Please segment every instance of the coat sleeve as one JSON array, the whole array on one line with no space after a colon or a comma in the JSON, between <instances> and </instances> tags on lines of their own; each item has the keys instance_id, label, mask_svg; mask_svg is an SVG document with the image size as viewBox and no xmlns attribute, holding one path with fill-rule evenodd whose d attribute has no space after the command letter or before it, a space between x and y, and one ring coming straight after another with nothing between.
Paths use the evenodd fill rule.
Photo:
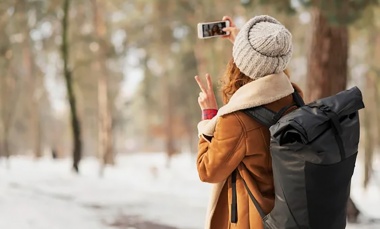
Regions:
<instances>
[{"instance_id":1,"label":"coat sleeve","mask_svg":"<svg viewBox=\"0 0 380 229\"><path fill-rule=\"evenodd\" d=\"M241 121L236 114L232 113L218 118L215 130L214 135L210 142L205 140L203 137L200 138L198 148L197 167L199 175L201 181L212 183L220 182L228 178L228 177L244 158L246 149L244 140L245 133Z\"/></svg>"}]
</instances>

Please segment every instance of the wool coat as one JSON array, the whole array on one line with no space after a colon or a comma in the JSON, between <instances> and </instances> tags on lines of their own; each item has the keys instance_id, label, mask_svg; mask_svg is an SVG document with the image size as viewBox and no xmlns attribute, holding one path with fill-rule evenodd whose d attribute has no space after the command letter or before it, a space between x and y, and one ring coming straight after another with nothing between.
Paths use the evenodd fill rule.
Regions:
<instances>
[{"instance_id":1,"label":"wool coat","mask_svg":"<svg viewBox=\"0 0 380 229\"><path fill-rule=\"evenodd\" d=\"M271 158L269 150L270 138L270 130L241 111L243 109L262 105L276 112L282 108L294 103L292 95L294 88L301 93L300 89L290 82L289 78L284 73L280 73L263 77L247 84L237 90L226 105L220 108L217 115L213 119L201 121L198 125L198 129L200 138L198 147L197 168L200 179L205 182L214 183L208 208L205 225L205 229L262 229L263 225L260 215L248 195L242 179L244 180L266 214L274 207L274 189ZM236 168L238 171L236 181L237 203L237 223L231 223L231 205L232 199L231 174Z\"/></svg>"}]
</instances>

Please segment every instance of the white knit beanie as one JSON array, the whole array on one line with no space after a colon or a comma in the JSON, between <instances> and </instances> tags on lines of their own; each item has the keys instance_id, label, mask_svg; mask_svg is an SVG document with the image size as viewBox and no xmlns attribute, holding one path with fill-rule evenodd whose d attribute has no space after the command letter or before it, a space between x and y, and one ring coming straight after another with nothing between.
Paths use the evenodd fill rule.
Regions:
<instances>
[{"instance_id":1,"label":"white knit beanie","mask_svg":"<svg viewBox=\"0 0 380 229\"><path fill-rule=\"evenodd\" d=\"M235 63L241 72L253 79L256 79L268 75L281 72L285 69L291 58L292 54L292 35L282 24L272 17L265 15L257 16L249 20L242 28L236 37L233 47L233 58Z\"/></svg>"}]
</instances>

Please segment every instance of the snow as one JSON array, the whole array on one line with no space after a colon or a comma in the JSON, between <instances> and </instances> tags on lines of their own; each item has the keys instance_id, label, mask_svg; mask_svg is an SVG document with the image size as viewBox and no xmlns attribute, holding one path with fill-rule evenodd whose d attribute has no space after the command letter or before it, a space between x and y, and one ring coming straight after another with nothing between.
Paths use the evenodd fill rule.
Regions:
<instances>
[{"instance_id":1,"label":"snow","mask_svg":"<svg viewBox=\"0 0 380 229\"><path fill-rule=\"evenodd\" d=\"M169 168L166 167L166 156L162 153L137 153L117 157L117 165L113 167L107 167L103 177L99 177L99 162L94 158L85 158L81 164L81 175L76 175L71 172L71 163L70 159L58 160L44 158L37 161L27 157L11 157L9 169L3 160L0 161L0 228L15 229L56 229L71 228L86 229L149 228L141 225L145 222L151 222L150 228L165 228L158 225L165 225L180 229L202 229L210 189L210 185L199 181L195 165L195 156L190 154L181 154L174 157ZM352 193L353 199L364 213L363 222L370 218L380 218L379 208L380 204L380 177L376 177L366 190L361 187L361 171L359 165L354 173ZM347 229L371 229L380 228L380 224L363 223L355 225L348 225Z\"/></svg>"}]
</instances>

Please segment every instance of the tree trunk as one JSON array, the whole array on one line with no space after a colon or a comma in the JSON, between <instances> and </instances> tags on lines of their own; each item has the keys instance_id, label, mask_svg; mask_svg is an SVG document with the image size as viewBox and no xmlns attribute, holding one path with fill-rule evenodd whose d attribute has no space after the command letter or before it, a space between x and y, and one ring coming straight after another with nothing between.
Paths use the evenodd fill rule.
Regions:
<instances>
[{"instance_id":1,"label":"tree trunk","mask_svg":"<svg viewBox=\"0 0 380 229\"><path fill-rule=\"evenodd\" d=\"M372 163L374 151L373 130L373 124L371 123L372 117L372 109L368 109L371 107L371 104L374 105L369 98L370 98L374 99L372 95L369 95L368 91L367 90L366 97L368 98L367 103L367 107L364 111L364 116L363 120L364 128L364 177L363 184L365 188L367 186L371 176L373 168L372 167ZM373 91L370 89L366 89L371 91ZM368 81L368 76L367 79Z\"/></svg>"},{"instance_id":2,"label":"tree trunk","mask_svg":"<svg viewBox=\"0 0 380 229\"><path fill-rule=\"evenodd\" d=\"M312 9L313 23L313 28L308 64L308 76L306 96L306 101L308 102L335 94L346 89L348 65L348 42L349 44L348 30L347 26L343 25L339 26L332 26L322 14L319 8ZM347 215L352 222L356 221L360 212L356 207L351 198L349 198L347 205Z\"/></svg>"},{"instance_id":3,"label":"tree trunk","mask_svg":"<svg viewBox=\"0 0 380 229\"><path fill-rule=\"evenodd\" d=\"M10 134L14 125L15 119L17 115L19 102L21 97L22 85L21 80L17 79L16 74L15 67L11 65L7 65L7 70L4 77L2 77L3 80L0 85L1 89L1 96L0 96L2 104L1 111L2 111L1 115L2 127L2 135L3 151L0 156L4 156L7 160L7 165L9 169L10 166L9 159L12 153L9 147L10 138Z\"/></svg>"},{"instance_id":4,"label":"tree trunk","mask_svg":"<svg viewBox=\"0 0 380 229\"><path fill-rule=\"evenodd\" d=\"M360 213L360 212L350 197L347 203L347 221L351 223L356 223L357 221L358 216Z\"/></svg>"},{"instance_id":5,"label":"tree trunk","mask_svg":"<svg viewBox=\"0 0 380 229\"><path fill-rule=\"evenodd\" d=\"M4 155L6 159L6 165L7 169L10 169L10 158L9 141L9 131L7 131L3 134L5 135L3 145Z\"/></svg>"},{"instance_id":6,"label":"tree trunk","mask_svg":"<svg viewBox=\"0 0 380 229\"><path fill-rule=\"evenodd\" d=\"M33 96L31 106L32 104L31 117L32 133L34 148L33 147L35 159L36 158L37 159L43 156L42 151L42 131L40 119L39 104L38 98L34 98L37 96Z\"/></svg>"},{"instance_id":7,"label":"tree trunk","mask_svg":"<svg viewBox=\"0 0 380 229\"><path fill-rule=\"evenodd\" d=\"M24 77L26 80L26 94L29 101L30 113L30 124L31 130L29 131L29 135L32 140L34 155L37 158L41 157L42 155L41 143L42 139L40 120L39 102L39 98L36 94L37 88L37 78L35 66L33 58L32 47L32 39L26 39L30 33L30 29L28 23L28 11L25 0L21 3L22 11L22 25L25 29L24 28L23 34L25 38L22 45L22 62Z\"/></svg>"},{"instance_id":8,"label":"tree trunk","mask_svg":"<svg viewBox=\"0 0 380 229\"><path fill-rule=\"evenodd\" d=\"M173 124L174 120L173 116L174 112L172 99L171 96L172 96L170 84L169 79L170 81L169 75L165 74L164 78L165 82L166 94L166 110L165 108L166 114L166 128L165 126L166 134L166 142L167 162L167 167L171 166L170 165L171 160L172 156L176 153L176 150L174 144L174 138L173 129L174 125Z\"/></svg>"},{"instance_id":9,"label":"tree trunk","mask_svg":"<svg viewBox=\"0 0 380 229\"><path fill-rule=\"evenodd\" d=\"M379 79L380 69L378 66L378 61L380 57L380 40L379 31L377 31L375 26L372 25L369 29L374 32L370 34L367 42L374 45L369 47L367 59L366 63L369 63L369 70L366 75L366 82L365 86L366 90L363 92L365 100L366 108L364 111L364 146L365 153L364 156L364 187L366 187L370 181L373 170L373 159L376 149L379 145L379 141L376 141L380 135L380 127L379 129L380 121L380 116L377 105L380 101L379 86Z\"/></svg>"},{"instance_id":10,"label":"tree trunk","mask_svg":"<svg viewBox=\"0 0 380 229\"><path fill-rule=\"evenodd\" d=\"M79 173L79 164L81 159L82 153L81 131L79 118L77 114L76 99L73 87L72 72L69 68L69 47L68 36L69 14L70 0L64 0L63 7L63 11L64 13L62 21L62 44L61 49L63 61L64 73L66 84L71 115L72 134L73 140L73 168L76 173Z\"/></svg>"},{"instance_id":11,"label":"tree trunk","mask_svg":"<svg viewBox=\"0 0 380 229\"><path fill-rule=\"evenodd\" d=\"M7 159L9 159L10 155L9 144L9 127L6 127L5 131L4 129L3 137L4 135L3 140L2 151L3 149L2 156L3 156Z\"/></svg>"},{"instance_id":12,"label":"tree trunk","mask_svg":"<svg viewBox=\"0 0 380 229\"><path fill-rule=\"evenodd\" d=\"M166 138L165 140L165 144L167 156L167 162L166 166L169 168L172 156L176 153L174 133L174 113L173 100L172 96L176 96L173 93L171 81L171 71L164 71L162 76L163 82L163 92L164 110L163 115L165 116L164 125ZM159 64L166 69L170 69L170 58L171 52L169 48L173 41L172 32L169 21L165 21L165 23L161 23L158 27L161 35L156 42L161 45L157 50L160 55ZM169 7L167 7L168 1L156 2L154 6L157 11L157 19L156 23L159 23L158 20L167 17L171 12Z\"/></svg>"},{"instance_id":13,"label":"tree trunk","mask_svg":"<svg viewBox=\"0 0 380 229\"><path fill-rule=\"evenodd\" d=\"M362 121L364 128L363 127L364 137L363 136L364 143L364 175L363 186L366 187L370 180L373 170L372 163L375 149L376 136L375 138L377 125L376 120L376 94L376 76L371 70L366 74L365 81L366 81L365 86L366 90L363 92L364 96L364 103L367 105L363 112L363 116Z\"/></svg>"},{"instance_id":14,"label":"tree trunk","mask_svg":"<svg viewBox=\"0 0 380 229\"><path fill-rule=\"evenodd\" d=\"M346 89L347 77L348 44L348 30L347 26L331 26L323 15L322 15L320 10L315 8L312 12L313 14L313 29L311 43L311 47L309 51L308 72L308 80L307 84L308 88L306 92L306 100L310 102L311 101L335 94L345 89Z\"/></svg>"},{"instance_id":15,"label":"tree trunk","mask_svg":"<svg viewBox=\"0 0 380 229\"><path fill-rule=\"evenodd\" d=\"M112 120L109 103L108 89L108 85L107 74L108 76L107 67L105 64L106 58L106 50L107 44L105 44L106 38L107 40L106 33L107 28L104 19L104 15L102 10L104 6L101 1L97 0L92 0L92 4L94 9L94 24L96 35L98 39L99 48L98 52L98 56L96 66L99 70L98 83L98 139L98 147L99 153L102 163L102 168L100 172L102 176L105 165L112 165L114 164L112 125Z\"/></svg>"}]
</instances>

